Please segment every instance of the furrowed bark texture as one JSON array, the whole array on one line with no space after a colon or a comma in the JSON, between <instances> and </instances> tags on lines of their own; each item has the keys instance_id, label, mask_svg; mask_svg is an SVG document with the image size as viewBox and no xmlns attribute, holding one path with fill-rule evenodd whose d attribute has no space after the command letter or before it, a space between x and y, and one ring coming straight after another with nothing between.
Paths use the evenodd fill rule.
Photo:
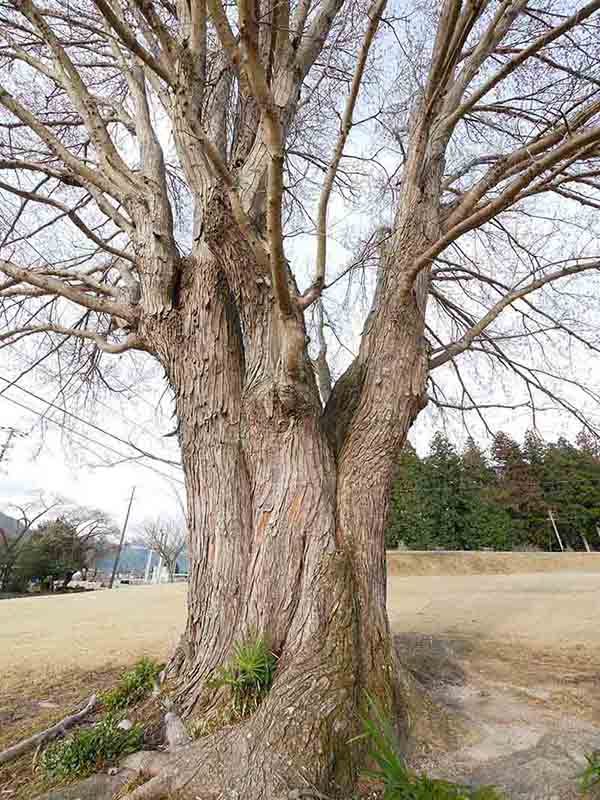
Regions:
<instances>
[{"instance_id":1,"label":"furrowed bark texture","mask_svg":"<svg viewBox=\"0 0 600 800\"><path fill-rule=\"evenodd\" d=\"M228 659L233 643L254 632L266 637L278 658L276 679L270 694L251 721L253 746L250 754L242 727L231 741L213 740L210 781L223 772L223 786L256 785L253 796L272 797L285 787L308 785L351 787L354 770L346 745L355 729L355 630L351 578L347 558L336 543L335 460L321 423L321 405L306 351L302 314L282 320L276 312L269 286L232 223L226 206L219 199L203 239L190 259L182 261L178 296L184 298L166 319L148 322L144 333L153 343L175 391L180 441L188 494L190 569L188 623L170 668L176 687L176 701L184 716L217 716L227 698L207 684L217 668ZM236 776L229 748L240 749L244 771ZM202 771L194 792L208 791L209 771ZM244 296L235 298L228 287L235 280Z\"/></svg>"},{"instance_id":2,"label":"furrowed bark texture","mask_svg":"<svg viewBox=\"0 0 600 800\"><path fill-rule=\"evenodd\" d=\"M224 789L258 798L278 798L299 787L346 791L352 788L362 756L361 745L348 743L358 731L358 714L366 690L388 710L400 711L399 678L387 620L384 533L392 471L410 426L426 401L428 346L423 334L429 275L425 269L412 287L405 275L439 233L439 186L444 158L424 159L419 144L428 137L416 121L412 134L414 153L392 234L383 248L373 306L365 325L358 357L337 383L323 411L308 353L302 311L292 302L292 311L277 306L266 262L258 260L235 223L226 193L215 186L206 194L202 230L192 255L174 266L170 312L145 314L143 334L159 357L173 386L188 496L190 567L188 624L169 669L177 707L185 717L219 720L228 696L210 685L216 670L230 657L233 645L252 633L265 636L278 660L273 687L251 719L217 732L177 756L177 769L169 771L169 789L203 797ZM297 290L288 277L292 298Z\"/></svg>"}]
</instances>

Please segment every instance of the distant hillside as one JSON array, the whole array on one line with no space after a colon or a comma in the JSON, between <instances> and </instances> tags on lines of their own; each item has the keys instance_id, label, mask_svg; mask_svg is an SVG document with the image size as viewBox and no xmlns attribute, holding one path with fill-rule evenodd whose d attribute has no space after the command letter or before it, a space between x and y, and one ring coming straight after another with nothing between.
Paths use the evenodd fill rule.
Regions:
<instances>
[{"instance_id":1,"label":"distant hillside","mask_svg":"<svg viewBox=\"0 0 600 800\"><path fill-rule=\"evenodd\" d=\"M144 575L149 552L148 548L139 545L131 544L125 544L122 551L119 563L119 572L126 573L131 573L140 577ZM104 552L95 559L93 567L100 572L109 574L112 569L117 549L116 545L108 552ZM177 565L176 572L187 572L188 568L188 560L187 555L184 551L177 560ZM159 561L159 557L157 553L152 553L151 567L157 566Z\"/></svg>"},{"instance_id":2,"label":"distant hillside","mask_svg":"<svg viewBox=\"0 0 600 800\"><path fill-rule=\"evenodd\" d=\"M1 512L0 513L0 528L5 529L6 533L11 534L16 532L18 528L18 522L11 517Z\"/></svg>"}]
</instances>

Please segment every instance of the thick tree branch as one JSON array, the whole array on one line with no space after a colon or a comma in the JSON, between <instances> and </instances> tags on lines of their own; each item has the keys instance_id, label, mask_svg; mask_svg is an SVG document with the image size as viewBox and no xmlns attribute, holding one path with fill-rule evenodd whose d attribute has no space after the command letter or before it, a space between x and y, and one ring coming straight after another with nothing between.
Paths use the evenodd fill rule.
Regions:
<instances>
[{"instance_id":1,"label":"thick tree branch","mask_svg":"<svg viewBox=\"0 0 600 800\"><path fill-rule=\"evenodd\" d=\"M285 318L292 317L292 303L283 244L282 209L283 195L284 141L279 109L276 107L273 95L268 85L266 74L258 54L258 22L255 15L254 3L250 0L239 0L240 34L243 68L249 84L260 109L265 137L264 143L269 155L267 170L267 230L271 278L280 313Z\"/></svg>"},{"instance_id":2,"label":"thick tree branch","mask_svg":"<svg viewBox=\"0 0 600 800\"><path fill-rule=\"evenodd\" d=\"M435 257L441 253L449 244L468 231L479 228L500 213L516 203L535 178L562 161L567 159L574 153L600 141L600 126L588 129L570 138L562 145L545 154L507 185L497 197L480 207L476 207L470 215L459 221L442 235L426 252L422 254L406 272L403 290L405 294L410 291L414 281L421 270L430 265Z\"/></svg>"},{"instance_id":3,"label":"thick tree branch","mask_svg":"<svg viewBox=\"0 0 600 800\"><path fill-rule=\"evenodd\" d=\"M321 53L331 29L344 3L344 0L324 0L320 9L302 39L302 43L297 52L295 63L301 75L302 79L305 78L315 61Z\"/></svg>"},{"instance_id":4,"label":"thick tree branch","mask_svg":"<svg viewBox=\"0 0 600 800\"><path fill-rule=\"evenodd\" d=\"M139 316L139 310L136 306L121 304L109 299L97 297L87 292L69 285L65 282L36 271L31 268L23 268L0 258L0 271L12 278L69 300L78 305L102 313L106 313L116 317L125 319L131 322L135 322Z\"/></svg>"},{"instance_id":5,"label":"thick tree branch","mask_svg":"<svg viewBox=\"0 0 600 800\"><path fill-rule=\"evenodd\" d=\"M115 32L126 47L163 80L168 85L174 85L175 81L174 76L145 48L140 45L131 29L113 10L111 6L107 0L94 0L94 3L110 26Z\"/></svg>"}]
</instances>

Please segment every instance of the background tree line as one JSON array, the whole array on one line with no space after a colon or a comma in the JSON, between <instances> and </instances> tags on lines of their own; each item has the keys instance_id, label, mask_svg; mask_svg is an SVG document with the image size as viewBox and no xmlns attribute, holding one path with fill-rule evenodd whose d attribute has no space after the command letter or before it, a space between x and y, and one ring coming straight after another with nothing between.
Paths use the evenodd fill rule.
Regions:
<instances>
[{"instance_id":1,"label":"background tree line","mask_svg":"<svg viewBox=\"0 0 600 800\"><path fill-rule=\"evenodd\" d=\"M107 537L115 536L116 531L111 519L103 511L78 506L60 501L48 503L41 500L26 507L15 506L19 513L17 531L8 531L0 527L0 592L26 592L31 582L38 582L41 589L66 588L76 572L86 573L98 553L106 548Z\"/></svg>"},{"instance_id":2,"label":"background tree line","mask_svg":"<svg viewBox=\"0 0 600 800\"><path fill-rule=\"evenodd\" d=\"M564 546L575 550L585 550L584 536L592 549L600 549L600 445L586 430L577 435L574 445L562 436L552 443L546 442L529 430L521 444L504 432L497 433L487 453L470 437L461 451L442 432L435 433L426 457L420 458L410 443L404 449L397 468L386 535L387 547L396 547L401 543L412 549L457 549L472 550L484 548L503 550L529 548L560 550L550 519L553 515Z\"/></svg>"}]
</instances>

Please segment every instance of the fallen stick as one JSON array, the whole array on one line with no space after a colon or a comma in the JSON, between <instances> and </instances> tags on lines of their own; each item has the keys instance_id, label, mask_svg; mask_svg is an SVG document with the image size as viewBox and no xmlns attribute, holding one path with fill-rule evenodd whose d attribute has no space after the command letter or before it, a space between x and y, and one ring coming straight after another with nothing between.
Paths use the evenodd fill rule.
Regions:
<instances>
[{"instance_id":1,"label":"fallen stick","mask_svg":"<svg viewBox=\"0 0 600 800\"><path fill-rule=\"evenodd\" d=\"M1 752L0 753L0 765L8 762L17 758L23 754L58 736L62 735L68 728L72 727L84 719L95 707L97 700L95 693L83 709L71 715L65 717L59 722L47 729L36 734Z\"/></svg>"}]
</instances>

